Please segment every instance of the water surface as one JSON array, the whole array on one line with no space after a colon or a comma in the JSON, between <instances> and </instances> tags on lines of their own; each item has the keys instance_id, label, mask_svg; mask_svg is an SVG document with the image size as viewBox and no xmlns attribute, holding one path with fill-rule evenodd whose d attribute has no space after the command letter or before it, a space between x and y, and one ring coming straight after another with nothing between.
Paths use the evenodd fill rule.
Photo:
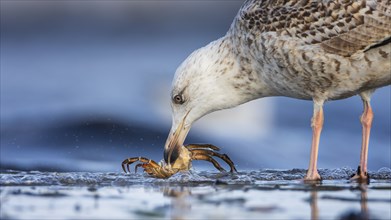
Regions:
<instances>
[{"instance_id":1,"label":"water surface","mask_svg":"<svg viewBox=\"0 0 391 220\"><path fill-rule=\"evenodd\" d=\"M142 174L70 172L64 173L35 171L31 172L9 171L2 172L0 182L1 186L1 219L84 219L88 218L105 219L173 219L321 219L365 219L369 218L384 219L390 219L391 215L390 205L391 201L391 169L383 168L375 172L371 172L372 179L369 185L347 182L348 177L354 173L353 169L343 168L330 170L319 170L324 179L321 183L305 184L300 180L305 174L305 170L298 169L288 170L263 170L239 172L235 174L206 171L193 171L177 174L167 180L155 179Z\"/></svg>"}]
</instances>

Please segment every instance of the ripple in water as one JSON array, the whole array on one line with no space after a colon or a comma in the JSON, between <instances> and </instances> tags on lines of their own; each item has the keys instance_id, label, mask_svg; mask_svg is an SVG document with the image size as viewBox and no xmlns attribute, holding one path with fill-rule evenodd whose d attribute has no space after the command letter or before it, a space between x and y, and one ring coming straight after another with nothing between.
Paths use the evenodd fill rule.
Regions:
<instances>
[{"instance_id":1,"label":"ripple in water","mask_svg":"<svg viewBox=\"0 0 391 220\"><path fill-rule=\"evenodd\" d=\"M174 184L198 185L203 184L218 184L222 185L227 184L233 185L238 184L243 185L247 185L276 182L282 183L286 182L299 181L305 177L306 169L277 170L273 169L262 169L254 171L241 171L237 173L201 171L196 171L192 170L187 172L180 172L167 179L156 179L144 173L132 173L128 174L120 173L101 173L79 172L68 172L64 173L56 172L47 172L31 171L27 172L21 171L5 171L1 173L0 180L0 185L5 186L50 186L54 185L65 186L121 186L147 184L154 184L158 185L167 183ZM337 169L320 169L319 172L324 180L348 180L351 175L355 173L355 170L350 168L339 168ZM377 181L383 180L391 182L391 169L385 167L373 172L369 172L372 181Z\"/></svg>"}]
</instances>

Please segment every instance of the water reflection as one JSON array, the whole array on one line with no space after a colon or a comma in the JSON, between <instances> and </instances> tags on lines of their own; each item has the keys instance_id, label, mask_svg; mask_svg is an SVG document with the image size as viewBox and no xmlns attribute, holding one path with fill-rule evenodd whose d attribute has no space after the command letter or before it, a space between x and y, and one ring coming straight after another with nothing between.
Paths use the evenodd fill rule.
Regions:
<instances>
[{"instance_id":1,"label":"water reflection","mask_svg":"<svg viewBox=\"0 0 391 220\"><path fill-rule=\"evenodd\" d=\"M166 187L164 188L163 189L163 194L164 196L172 198L171 201L171 206L170 215L171 219L186 219L185 215L190 209L191 211L191 205L190 200L191 192L190 188L186 187L176 187L172 188L170 187Z\"/></svg>"},{"instance_id":2,"label":"water reflection","mask_svg":"<svg viewBox=\"0 0 391 220\"><path fill-rule=\"evenodd\" d=\"M311 219L315 220L319 219L319 215L318 202L318 195L316 190L312 190L311 193L310 199L311 215Z\"/></svg>"},{"instance_id":3,"label":"water reflection","mask_svg":"<svg viewBox=\"0 0 391 220\"><path fill-rule=\"evenodd\" d=\"M367 201L368 201L367 192L367 185L362 183L363 187L361 187L361 203L360 201L361 207L361 217L362 215L365 219L369 219L369 213Z\"/></svg>"},{"instance_id":4,"label":"water reflection","mask_svg":"<svg viewBox=\"0 0 391 220\"><path fill-rule=\"evenodd\" d=\"M320 199L332 199L340 201L350 202L354 202L359 201L360 205L360 213L353 210L345 210L341 215L341 219L345 220L346 219L369 219L368 198L367 194L368 186L366 183L359 183L358 187L354 187L354 190L358 190L360 193L360 199L353 199L345 197L336 197L324 196ZM320 219L319 215L319 211L318 200L319 202L318 192L324 188L320 185L314 185L311 185L310 198L309 200L311 213L310 215L312 220L316 220ZM330 188L333 192L335 189Z\"/></svg>"},{"instance_id":5,"label":"water reflection","mask_svg":"<svg viewBox=\"0 0 391 220\"><path fill-rule=\"evenodd\" d=\"M232 209L245 210L249 213L266 217L280 216L292 212L292 205L297 206L296 211L303 211L301 214L305 217L315 220L327 218L331 213L336 212L340 214L333 217L340 219L369 219L370 215L368 205L368 184L360 184L357 186L350 186L349 191L346 186L340 187L333 185L324 185L320 184L308 185L298 185L288 190L284 189L285 185L277 185L273 187L257 186L248 187L228 186L230 185L222 186L214 185L212 190L210 186L207 192L197 193L192 193L193 190L199 191L199 187L189 186L166 186L161 190L164 197L170 198L170 209L167 215L172 219L187 219L191 216L197 215L195 212L206 207L210 212L221 207L225 209ZM301 194L309 195L309 199L302 203L309 202L310 209L300 209L301 204L295 199L289 198L292 191L289 190L297 191ZM273 204L273 200L265 196L271 191L284 193L284 200L277 204ZM221 198L216 200L216 193L212 194L210 190L217 192L221 192ZM359 197L351 198L352 192L360 194ZM360 210L351 209L358 203L360 204ZM332 200L332 207L336 210L330 210L330 204L327 200ZM240 195L239 197L231 198L232 193ZM335 192L337 196L332 196ZM266 202L262 203L263 198ZM231 201L240 201L240 203ZM252 192L257 191L257 193Z\"/></svg>"}]
</instances>

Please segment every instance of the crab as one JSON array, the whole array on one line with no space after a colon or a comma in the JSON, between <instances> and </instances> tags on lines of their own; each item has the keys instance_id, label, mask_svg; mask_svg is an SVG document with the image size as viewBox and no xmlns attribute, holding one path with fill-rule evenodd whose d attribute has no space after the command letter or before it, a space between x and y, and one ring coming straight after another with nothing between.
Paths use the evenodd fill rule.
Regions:
<instances>
[{"instance_id":1,"label":"crab","mask_svg":"<svg viewBox=\"0 0 391 220\"><path fill-rule=\"evenodd\" d=\"M163 160L159 163L147 158L143 157L134 157L125 159L122 163L122 167L125 173L130 172L130 164L137 162L142 162L135 165L135 173L139 167L144 168L144 172L156 178L168 178L180 171L186 171L190 169L192 160L203 160L211 162L215 168L224 173L225 169L212 157L214 156L219 158L225 162L230 166L230 172L237 172L233 162L226 154L222 154L215 152L220 150L219 148L213 145L209 144L189 144L181 147L179 156L174 163L168 164Z\"/></svg>"}]
</instances>

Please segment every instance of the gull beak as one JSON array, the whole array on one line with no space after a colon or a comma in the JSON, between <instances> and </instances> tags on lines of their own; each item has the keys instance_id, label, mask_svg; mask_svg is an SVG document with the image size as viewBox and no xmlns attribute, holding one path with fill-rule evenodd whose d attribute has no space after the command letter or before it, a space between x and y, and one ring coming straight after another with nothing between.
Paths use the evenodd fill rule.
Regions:
<instances>
[{"instance_id":1,"label":"gull beak","mask_svg":"<svg viewBox=\"0 0 391 220\"><path fill-rule=\"evenodd\" d=\"M177 126L174 122L173 124L166 142L164 150L164 159L167 164L171 164L175 162L178 158L180 154L181 150L181 148L188 133L190 129L190 126L185 126L185 120L188 113L187 113Z\"/></svg>"}]
</instances>

